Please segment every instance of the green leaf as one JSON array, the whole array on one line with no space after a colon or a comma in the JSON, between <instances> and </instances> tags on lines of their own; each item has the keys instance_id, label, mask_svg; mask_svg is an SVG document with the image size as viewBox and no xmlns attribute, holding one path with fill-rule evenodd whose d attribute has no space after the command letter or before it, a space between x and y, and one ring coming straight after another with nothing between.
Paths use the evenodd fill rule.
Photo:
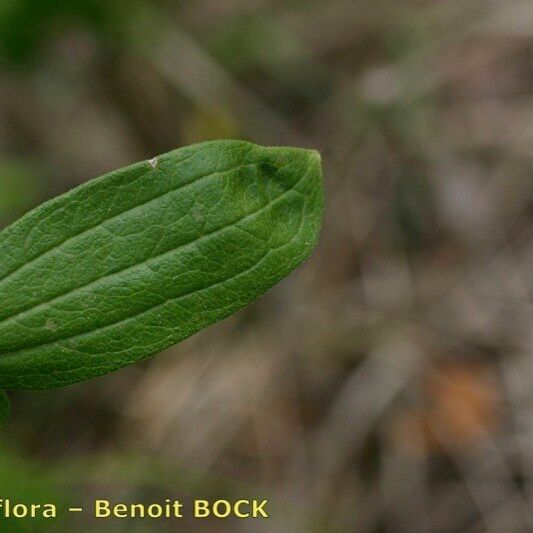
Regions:
<instances>
[{"instance_id":1,"label":"green leaf","mask_svg":"<svg viewBox=\"0 0 533 533\"><path fill-rule=\"evenodd\" d=\"M11 408L10 402L8 397L4 390L0 390L0 429L4 425L10 416Z\"/></svg>"},{"instance_id":2,"label":"green leaf","mask_svg":"<svg viewBox=\"0 0 533 533\"><path fill-rule=\"evenodd\" d=\"M55 388L99 376L159 352L250 303L293 270L309 255L317 242L323 206L320 157L316 151L282 147L266 148L240 141L215 141L186 147L122 169L89 182L35 209L0 233L0 387L7 390Z\"/></svg>"}]
</instances>

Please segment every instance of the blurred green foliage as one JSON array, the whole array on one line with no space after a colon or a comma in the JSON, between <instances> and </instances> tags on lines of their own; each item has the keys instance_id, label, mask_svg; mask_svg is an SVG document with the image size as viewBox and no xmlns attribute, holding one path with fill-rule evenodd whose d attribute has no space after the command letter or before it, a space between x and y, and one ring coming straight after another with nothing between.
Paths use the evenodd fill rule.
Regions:
<instances>
[{"instance_id":1,"label":"blurred green foliage","mask_svg":"<svg viewBox=\"0 0 533 533\"><path fill-rule=\"evenodd\" d=\"M0 58L12 65L26 65L38 58L47 39L57 31L73 25L90 27L103 35L109 35L118 30L121 26L125 4L123 0L114 0L110 2L103 0L0 0Z\"/></svg>"},{"instance_id":2,"label":"blurred green foliage","mask_svg":"<svg viewBox=\"0 0 533 533\"><path fill-rule=\"evenodd\" d=\"M36 169L30 164L19 159L10 158L8 159L0 159L0 221L4 223L12 219L26 211L30 208L37 204L41 197L42 181Z\"/></svg>"},{"instance_id":3,"label":"blurred green foliage","mask_svg":"<svg viewBox=\"0 0 533 533\"><path fill-rule=\"evenodd\" d=\"M241 74L254 65L261 65L275 70L282 65L300 65L302 60L308 57L305 49L291 30L284 26L273 14L260 11L236 17L228 24L217 27L211 38L211 49L233 72Z\"/></svg>"},{"instance_id":4,"label":"blurred green foliage","mask_svg":"<svg viewBox=\"0 0 533 533\"><path fill-rule=\"evenodd\" d=\"M13 504L20 503L26 504L53 503L60 506L65 504L65 495L48 470L5 444L0 444L0 491L3 499L9 498ZM61 516L57 520L35 519L30 520L10 519L2 519L2 527L7 527L9 532L22 533L35 531L38 524L38 531L57 531L61 529Z\"/></svg>"}]
</instances>

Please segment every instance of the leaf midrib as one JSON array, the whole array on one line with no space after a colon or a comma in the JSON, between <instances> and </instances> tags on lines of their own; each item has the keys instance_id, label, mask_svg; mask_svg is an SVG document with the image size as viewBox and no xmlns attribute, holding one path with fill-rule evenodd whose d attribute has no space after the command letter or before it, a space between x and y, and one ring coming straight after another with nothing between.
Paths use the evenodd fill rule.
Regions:
<instances>
[{"instance_id":1,"label":"leaf midrib","mask_svg":"<svg viewBox=\"0 0 533 533\"><path fill-rule=\"evenodd\" d=\"M210 232L206 233L179 245L179 246L135 264L118 270L112 271L85 284L74 287L68 291L53 297L47 300L18 311L17 313L0 320L0 327L4 325L17 320L35 310L58 301L109 278L145 265L151 262L171 254L187 246L195 244L203 238L209 237L216 233L242 221L241 219L237 219L229 223ZM212 177L220 173L233 172L247 166L255 166L256 162L248 165L240 165L227 171L221 171L204 176L204 178ZM115 217L107 219L97 226L91 228L103 227L104 224L115 218ZM174 191L168 191L167 195L172 192L177 192L182 189L177 189ZM278 172L284 168L279 166ZM156 199L161 199L161 195ZM268 204L262 207L268 207ZM83 234L79 234L76 238ZM5 352L0 352L1 355Z\"/></svg>"},{"instance_id":2,"label":"leaf midrib","mask_svg":"<svg viewBox=\"0 0 533 533\"><path fill-rule=\"evenodd\" d=\"M223 174L236 171L247 166L254 166L258 163L243 163L228 169L214 172L198 177L191 181L183 183L176 187L146 201L131 207L99 222L99 223L84 230L56 244L10 272L0 279L0 285L31 266L40 259L60 249L65 245L79 238L84 236L97 229L106 223L119 219L124 215L149 205L153 202L156 202L169 195L180 191L219 174ZM147 170L148 173L160 173L161 169ZM184 161L189 159L185 157ZM182 160L177 163L182 163Z\"/></svg>"}]
</instances>

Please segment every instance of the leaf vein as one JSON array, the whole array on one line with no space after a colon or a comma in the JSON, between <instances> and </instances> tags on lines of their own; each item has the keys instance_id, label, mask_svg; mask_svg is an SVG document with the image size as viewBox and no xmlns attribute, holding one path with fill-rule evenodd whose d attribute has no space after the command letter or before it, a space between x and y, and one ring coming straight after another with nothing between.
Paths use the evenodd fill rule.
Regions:
<instances>
[{"instance_id":1,"label":"leaf vein","mask_svg":"<svg viewBox=\"0 0 533 533\"><path fill-rule=\"evenodd\" d=\"M290 193L298 194L304 196L296 188L307 175L305 172L302 177L291 187L283 192L267 204L241 218L185 243L173 249L121 270L99 278L88 284L76 288L71 291L62 294L23 311L17 314L0 321L0 326L13 321L19 322L21 318L36 309L55 304L59 301L79 291L88 289L104 280L114 276L119 276L128 271L144 266L149 267L151 263L160 259L166 256L171 255L186 247L196 245L201 241L220 233L228 229L248 220L264 211L283 199ZM0 352L0 356L9 354L11 352ZM51 342L57 342L64 339L58 338ZM21 349L27 349L37 346L27 346Z\"/></svg>"}]
</instances>

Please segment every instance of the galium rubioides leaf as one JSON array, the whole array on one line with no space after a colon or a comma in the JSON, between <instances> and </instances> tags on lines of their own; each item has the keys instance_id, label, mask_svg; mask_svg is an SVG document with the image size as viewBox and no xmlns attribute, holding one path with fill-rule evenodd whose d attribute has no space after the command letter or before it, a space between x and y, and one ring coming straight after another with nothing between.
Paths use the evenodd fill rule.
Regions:
<instances>
[{"instance_id":1,"label":"galium rubioides leaf","mask_svg":"<svg viewBox=\"0 0 533 533\"><path fill-rule=\"evenodd\" d=\"M8 390L55 388L99 376L159 352L250 303L293 270L310 254L317 241L323 206L321 159L316 151L285 147L267 148L241 141L213 141L183 148L99 177L38 207L0 233L0 388Z\"/></svg>"}]
</instances>

